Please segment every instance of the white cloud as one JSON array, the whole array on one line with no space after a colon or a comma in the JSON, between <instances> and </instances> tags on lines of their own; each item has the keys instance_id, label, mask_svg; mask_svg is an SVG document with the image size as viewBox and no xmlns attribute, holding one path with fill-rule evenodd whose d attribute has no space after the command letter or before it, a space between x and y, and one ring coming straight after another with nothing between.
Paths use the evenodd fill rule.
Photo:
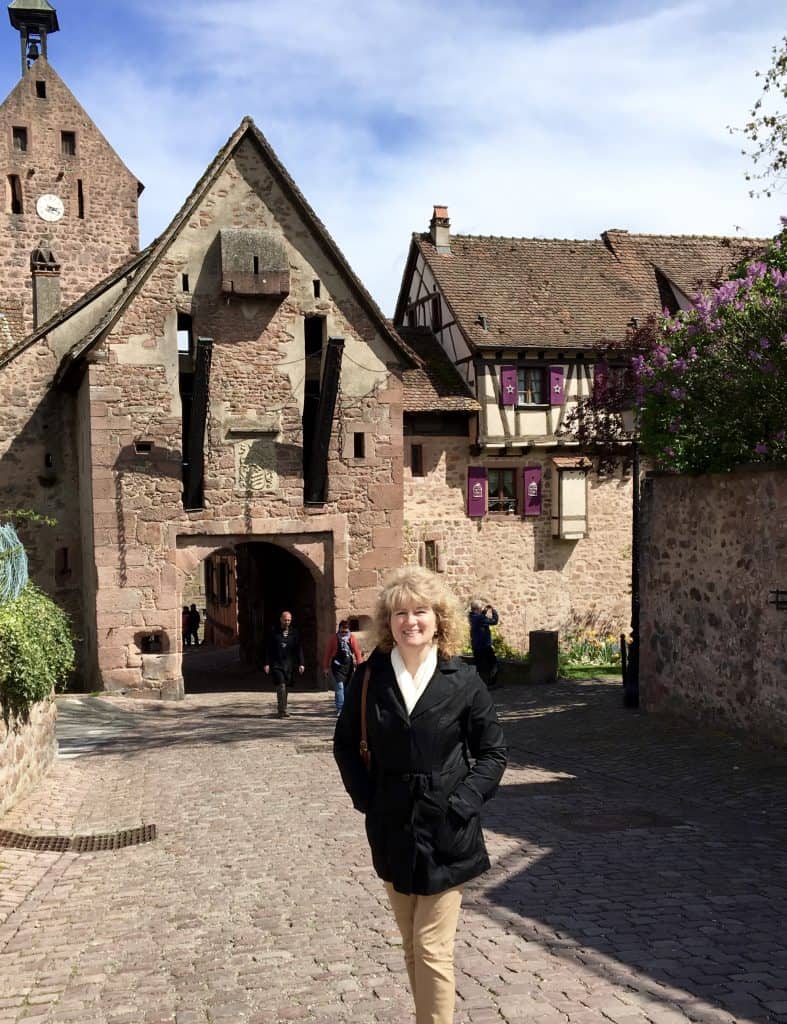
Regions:
<instances>
[{"instance_id":1,"label":"white cloud","mask_svg":"<svg viewBox=\"0 0 787 1024\"><path fill-rule=\"evenodd\" d=\"M251 113L384 311L391 313L411 231L425 229L434 202L448 203L455 231L490 234L596 237L607 226L668 233L775 232L781 203L749 200L739 140L729 135L726 124L742 124L758 90L753 70L766 67L782 29L781 2L761 0L754 29L750 12L731 2L700 0L625 15L619 5L596 6L603 22L570 27L564 10L560 26L528 28L519 5L504 7L472 0L449 4L402 0L348 5L345 0L172 0L162 8L140 4L149 13L163 49L90 65L70 85L147 188L141 207L144 234L160 232L243 115Z\"/></svg>"}]
</instances>

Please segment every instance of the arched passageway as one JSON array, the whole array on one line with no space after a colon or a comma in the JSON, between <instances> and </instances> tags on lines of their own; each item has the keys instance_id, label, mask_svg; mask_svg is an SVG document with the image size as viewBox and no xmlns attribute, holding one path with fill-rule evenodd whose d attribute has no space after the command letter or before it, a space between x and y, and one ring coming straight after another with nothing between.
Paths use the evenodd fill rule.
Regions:
<instances>
[{"instance_id":1,"label":"arched passageway","mask_svg":"<svg viewBox=\"0 0 787 1024\"><path fill-rule=\"evenodd\" d=\"M201 615L199 646L184 644L182 668L185 692L230 692L244 690L265 690L270 684L263 672L268 638L283 610L290 610L303 638L306 671L297 684L305 688L319 688L321 679L319 670L320 634L319 595L315 572L296 554L282 545L265 541L251 541L224 545L206 556L186 580L183 592L183 605L196 603Z\"/></svg>"}]
</instances>

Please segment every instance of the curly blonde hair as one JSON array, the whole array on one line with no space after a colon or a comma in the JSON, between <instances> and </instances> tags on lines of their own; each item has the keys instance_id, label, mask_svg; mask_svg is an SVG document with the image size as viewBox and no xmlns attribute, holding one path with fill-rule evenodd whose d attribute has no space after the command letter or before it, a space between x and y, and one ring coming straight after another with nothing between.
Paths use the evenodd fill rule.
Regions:
<instances>
[{"instance_id":1,"label":"curly blonde hair","mask_svg":"<svg viewBox=\"0 0 787 1024\"><path fill-rule=\"evenodd\" d=\"M393 571L386 579L376 601L373 616L372 629L375 645L387 654L395 646L390 625L391 614L404 603L417 602L431 607L435 614L437 622L436 642L440 656L447 658L457 654L464 645L466 629L465 615L458 601L439 576L430 570L419 566L406 566Z\"/></svg>"}]
</instances>

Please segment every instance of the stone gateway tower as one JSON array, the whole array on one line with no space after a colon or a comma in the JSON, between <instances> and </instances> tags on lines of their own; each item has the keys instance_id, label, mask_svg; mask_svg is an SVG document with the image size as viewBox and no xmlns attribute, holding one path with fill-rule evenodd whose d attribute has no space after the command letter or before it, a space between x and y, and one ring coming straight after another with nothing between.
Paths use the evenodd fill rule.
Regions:
<instances>
[{"instance_id":1,"label":"stone gateway tower","mask_svg":"<svg viewBox=\"0 0 787 1024\"><path fill-rule=\"evenodd\" d=\"M57 518L55 530L30 539L34 578L72 611L82 643L82 674L85 685L152 696L183 696L181 610L185 581L201 563L215 555L217 568L232 561L240 646L253 662L268 628L284 607L295 607L306 642L307 670L314 681L319 647L339 616L361 618L368 613L382 575L403 557L402 374L422 362L387 322L259 130L246 118L230 137L160 238L136 254L136 184L39 53L4 106L8 175L18 179L17 200L4 216L15 261L4 284L8 303L21 298L23 327L0 355L0 508L23 505ZM36 314L31 273L60 274L62 299ZM27 130L26 148L13 149L14 129Z\"/></svg>"}]
</instances>

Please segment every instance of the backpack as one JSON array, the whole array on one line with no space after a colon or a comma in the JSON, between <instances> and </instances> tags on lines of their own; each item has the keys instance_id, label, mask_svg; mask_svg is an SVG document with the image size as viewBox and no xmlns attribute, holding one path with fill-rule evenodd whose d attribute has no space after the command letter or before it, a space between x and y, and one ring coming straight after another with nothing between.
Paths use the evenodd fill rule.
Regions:
<instances>
[{"instance_id":1,"label":"backpack","mask_svg":"<svg viewBox=\"0 0 787 1024\"><path fill-rule=\"evenodd\" d=\"M332 659L332 664L340 669L344 669L352 665L353 659L349 636L345 638L337 633L337 649Z\"/></svg>"}]
</instances>

